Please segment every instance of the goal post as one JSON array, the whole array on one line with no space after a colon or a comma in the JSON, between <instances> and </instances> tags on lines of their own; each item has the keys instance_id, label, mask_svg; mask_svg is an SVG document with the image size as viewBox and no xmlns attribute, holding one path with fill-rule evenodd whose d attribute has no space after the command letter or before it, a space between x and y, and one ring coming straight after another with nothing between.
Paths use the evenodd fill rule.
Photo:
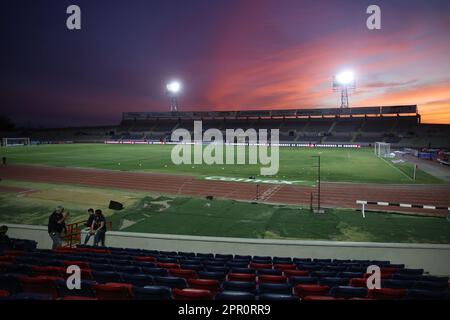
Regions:
<instances>
[{"instance_id":1,"label":"goal post","mask_svg":"<svg viewBox=\"0 0 450 320\"><path fill-rule=\"evenodd\" d=\"M380 142L376 142L374 152L377 157L387 158L390 157L391 152L390 147L390 143Z\"/></svg>"},{"instance_id":2,"label":"goal post","mask_svg":"<svg viewBox=\"0 0 450 320\"><path fill-rule=\"evenodd\" d=\"M19 138L2 138L2 145L3 147L20 146L26 146L30 145L30 138L28 137L21 137Z\"/></svg>"}]
</instances>

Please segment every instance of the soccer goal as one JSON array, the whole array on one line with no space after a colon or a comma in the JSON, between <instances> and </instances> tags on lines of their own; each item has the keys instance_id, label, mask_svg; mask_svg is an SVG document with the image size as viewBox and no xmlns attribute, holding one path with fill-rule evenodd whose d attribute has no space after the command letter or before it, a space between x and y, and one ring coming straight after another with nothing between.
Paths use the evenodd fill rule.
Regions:
<instances>
[{"instance_id":1,"label":"soccer goal","mask_svg":"<svg viewBox=\"0 0 450 320\"><path fill-rule=\"evenodd\" d=\"M20 138L2 138L2 146L6 147L17 146L26 146L30 145L30 138L26 137L22 137Z\"/></svg>"},{"instance_id":2,"label":"soccer goal","mask_svg":"<svg viewBox=\"0 0 450 320\"><path fill-rule=\"evenodd\" d=\"M376 156L384 158L389 158L391 153L390 147L390 143L380 142L376 142L374 151Z\"/></svg>"}]
</instances>

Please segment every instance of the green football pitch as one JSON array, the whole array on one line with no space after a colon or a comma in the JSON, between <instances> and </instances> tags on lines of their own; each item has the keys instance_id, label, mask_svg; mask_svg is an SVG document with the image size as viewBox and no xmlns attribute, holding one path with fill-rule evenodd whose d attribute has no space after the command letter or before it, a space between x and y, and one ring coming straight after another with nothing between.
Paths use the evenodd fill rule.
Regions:
<instances>
[{"instance_id":1,"label":"green football pitch","mask_svg":"<svg viewBox=\"0 0 450 320\"><path fill-rule=\"evenodd\" d=\"M321 163L321 177L322 181L339 182L350 182L400 184L409 184L418 183L423 184L442 183L443 181L420 170L416 173L416 180L412 180L413 172L413 166L405 162L396 164L388 159L381 159L375 156L372 148L351 149L345 148L291 148L285 147L279 149L279 170L277 174L272 176L260 176L260 169L263 165L257 164L226 164L188 164L174 165L171 159L173 145L117 145L95 144L63 144L59 145L44 145L24 147L9 147L0 149L0 156L6 156L10 164L37 164L64 167L82 167L132 171L153 172L192 175L198 177L217 176L247 178L251 176L270 179L296 181L300 184L313 184L317 178L317 156L320 155ZM223 154L225 160L226 153L237 147L224 147ZM248 159L248 150L244 147L238 147L245 151Z\"/></svg>"},{"instance_id":2,"label":"green football pitch","mask_svg":"<svg viewBox=\"0 0 450 320\"><path fill-rule=\"evenodd\" d=\"M311 213L308 208L298 206L265 204L216 199L211 201L204 198L164 196L142 192L53 184L2 180L0 185L33 189L33 192L24 194L12 193L0 193L0 222L37 225L46 225L50 214L56 205L63 205L70 213L69 223L87 220L87 208L101 209L112 224L112 229L116 231L203 236L234 237L268 239L304 239L345 241L423 243L450 243L450 223L443 217L424 217L401 214L366 212L366 219L362 218L361 213L350 209L332 209L321 215ZM115 211L108 209L109 199L115 199L124 204L124 211Z\"/></svg>"}]
</instances>

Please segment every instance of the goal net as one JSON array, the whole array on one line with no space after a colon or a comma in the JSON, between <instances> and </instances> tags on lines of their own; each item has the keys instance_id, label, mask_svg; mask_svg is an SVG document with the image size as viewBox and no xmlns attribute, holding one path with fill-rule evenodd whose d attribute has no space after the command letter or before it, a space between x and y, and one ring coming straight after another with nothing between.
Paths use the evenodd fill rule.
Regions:
<instances>
[{"instance_id":1,"label":"goal net","mask_svg":"<svg viewBox=\"0 0 450 320\"><path fill-rule=\"evenodd\" d=\"M23 138L2 138L2 146L6 147L15 146L25 146L30 145L30 138L26 137L25 138L21 137Z\"/></svg>"},{"instance_id":2,"label":"goal net","mask_svg":"<svg viewBox=\"0 0 450 320\"><path fill-rule=\"evenodd\" d=\"M376 142L374 151L376 156L384 158L388 158L391 157L390 143L380 142Z\"/></svg>"}]
</instances>

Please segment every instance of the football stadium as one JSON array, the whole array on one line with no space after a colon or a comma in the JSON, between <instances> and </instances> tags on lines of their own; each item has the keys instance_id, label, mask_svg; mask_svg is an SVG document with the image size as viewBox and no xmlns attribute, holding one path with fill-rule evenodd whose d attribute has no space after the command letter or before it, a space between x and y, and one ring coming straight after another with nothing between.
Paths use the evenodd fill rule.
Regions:
<instances>
[{"instance_id":1,"label":"football stadium","mask_svg":"<svg viewBox=\"0 0 450 320\"><path fill-rule=\"evenodd\" d=\"M0 122L0 229L0 300L174 300L250 301L401 300L448 300L450 296L450 123L424 121L429 115L421 100L396 104L397 99L385 99L383 104L349 105L349 98L358 91L354 71L345 71L332 77L328 93L342 104L325 103L312 108L309 104L278 108L273 105L235 108L197 107L183 108L184 82L168 81L166 88L166 105L154 109L124 105L115 121L81 124L37 126L13 123L9 116L14 110L5 110ZM253 314L263 314L264 309L251 310ZM60 114L55 107L49 114ZM79 285L70 285L75 278Z\"/></svg>"}]
</instances>

